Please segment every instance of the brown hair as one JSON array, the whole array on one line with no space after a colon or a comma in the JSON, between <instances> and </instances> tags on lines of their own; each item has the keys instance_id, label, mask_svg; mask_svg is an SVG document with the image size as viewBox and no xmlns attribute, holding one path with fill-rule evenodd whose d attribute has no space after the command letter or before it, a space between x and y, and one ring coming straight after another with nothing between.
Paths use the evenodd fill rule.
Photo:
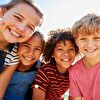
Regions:
<instances>
[{"instance_id":1,"label":"brown hair","mask_svg":"<svg viewBox=\"0 0 100 100\"><path fill-rule=\"evenodd\" d=\"M40 26L42 23L43 19L43 15L41 11L39 9L35 4L33 0L9 0L11 1L6 4L4 4L0 5L0 7L5 7L9 10L11 8L15 5L21 3L25 3L33 7L38 15L40 16L41 20Z\"/></svg>"}]
</instances>

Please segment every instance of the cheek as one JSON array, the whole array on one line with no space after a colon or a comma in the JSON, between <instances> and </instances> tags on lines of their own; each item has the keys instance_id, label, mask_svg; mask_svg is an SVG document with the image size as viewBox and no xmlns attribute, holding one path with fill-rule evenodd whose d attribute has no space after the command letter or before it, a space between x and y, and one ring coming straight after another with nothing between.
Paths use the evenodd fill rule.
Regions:
<instances>
[{"instance_id":1,"label":"cheek","mask_svg":"<svg viewBox=\"0 0 100 100\"><path fill-rule=\"evenodd\" d=\"M80 40L76 39L76 42L77 46L81 46L83 44Z\"/></svg>"},{"instance_id":2,"label":"cheek","mask_svg":"<svg viewBox=\"0 0 100 100\"><path fill-rule=\"evenodd\" d=\"M79 42L76 43L79 48L81 45L81 43L77 43Z\"/></svg>"},{"instance_id":3,"label":"cheek","mask_svg":"<svg viewBox=\"0 0 100 100\"><path fill-rule=\"evenodd\" d=\"M76 56L76 55L75 51L74 53L72 53L69 55L72 60L74 60Z\"/></svg>"},{"instance_id":4,"label":"cheek","mask_svg":"<svg viewBox=\"0 0 100 100\"><path fill-rule=\"evenodd\" d=\"M81 44L79 47L78 45L79 51L81 51L83 50L83 46Z\"/></svg>"},{"instance_id":5,"label":"cheek","mask_svg":"<svg viewBox=\"0 0 100 100\"><path fill-rule=\"evenodd\" d=\"M12 16L7 14L3 16L2 20L6 22L7 23L13 23L14 19L13 17L12 19Z\"/></svg>"},{"instance_id":6,"label":"cheek","mask_svg":"<svg viewBox=\"0 0 100 100\"><path fill-rule=\"evenodd\" d=\"M85 44L81 42L77 42L77 47L78 45L79 50L84 47Z\"/></svg>"},{"instance_id":7,"label":"cheek","mask_svg":"<svg viewBox=\"0 0 100 100\"><path fill-rule=\"evenodd\" d=\"M18 50L18 55L20 58L23 54L23 52L19 51Z\"/></svg>"},{"instance_id":8,"label":"cheek","mask_svg":"<svg viewBox=\"0 0 100 100\"><path fill-rule=\"evenodd\" d=\"M74 57L78 54L74 53L72 55L73 58L76 58Z\"/></svg>"},{"instance_id":9,"label":"cheek","mask_svg":"<svg viewBox=\"0 0 100 100\"><path fill-rule=\"evenodd\" d=\"M18 55L21 56L27 51L23 48L21 47L19 47L18 51Z\"/></svg>"},{"instance_id":10,"label":"cheek","mask_svg":"<svg viewBox=\"0 0 100 100\"><path fill-rule=\"evenodd\" d=\"M60 55L57 54L53 55L53 56L56 62L59 58L59 56Z\"/></svg>"},{"instance_id":11,"label":"cheek","mask_svg":"<svg viewBox=\"0 0 100 100\"><path fill-rule=\"evenodd\" d=\"M41 57L41 52L38 52L35 54L37 59L39 59L40 55Z\"/></svg>"},{"instance_id":12,"label":"cheek","mask_svg":"<svg viewBox=\"0 0 100 100\"><path fill-rule=\"evenodd\" d=\"M54 58L57 63L60 59L59 55L54 55Z\"/></svg>"}]
</instances>

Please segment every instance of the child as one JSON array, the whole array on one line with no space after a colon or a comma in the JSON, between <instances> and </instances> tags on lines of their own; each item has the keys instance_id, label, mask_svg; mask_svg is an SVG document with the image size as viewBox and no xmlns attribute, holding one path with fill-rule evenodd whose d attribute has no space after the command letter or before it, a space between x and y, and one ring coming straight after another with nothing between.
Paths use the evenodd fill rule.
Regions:
<instances>
[{"instance_id":1,"label":"child","mask_svg":"<svg viewBox=\"0 0 100 100\"><path fill-rule=\"evenodd\" d=\"M75 41L70 31L62 30L57 30L55 31L51 31L50 36L50 37L46 43L43 53L43 57L46 63L47 61L48 63L42 66L38 72L34 83L33 86L33 100L60 100L62 99L62 95L68 90L69 86L69 76L68 69L73 61L74 61L75 55L77 54L78 50L77 45L76 47Z\"/></svg>"},{"instance_id":2,"label":"child","mask_svg":"<svg viewBox=\"0 0 100 100\"><path fill-rule=\"evenodd\" d=\"M11 2L6 5L0 5L0 18L1 16L0 23L0 100L2 99L4 92L8 84L13 73L16 68L17 65L16 65L19 61L17 54L16 55L17 50L17 46L13 44L8 44L10 43L23 42L29 39L33 33L36 27L41 23L42 15L42 14L38 9L32 2L32 0L11 0ZM11 65L12 65L12 67L8 67ZM4 63L5 61L5 65Z\"/></svg>"},{"instance_id":3,"label":"child","mask_svg":"<svg viewBox=\"0 0 100 100\"><path fill-rule=\"evenodd\" d=\"M72 32L75 38L76 38L76 42L79 48L79 50L82 54L83 52L84 57L80 60L72 67L71 66L70 73L70 96L69 100L100 100L100 16L98 16L94 14L88 14L79 20L74 24L72 28Z\"/></svg>"},{"instance_id":4,"label":"child","mask_svg":"<svg viewBox=\"0 0 100 100\"><path fill-rule=\"evenodd\" d=\"M20 63L19 63L16 71L15 71L13 76L11 80L9 85L8 86L4 96L4 99L2 100L24 100L27 92L29 88L29 87L32 83L35 78L36 72L38 69L39 67L40 69L41 64L38 60L42 52L44 45L45 41L44 43L43 36L37 31L36 31L29 40L25 42L20 44L19 46L18 53L20 61Z\"/></svg>"}]
</instances>

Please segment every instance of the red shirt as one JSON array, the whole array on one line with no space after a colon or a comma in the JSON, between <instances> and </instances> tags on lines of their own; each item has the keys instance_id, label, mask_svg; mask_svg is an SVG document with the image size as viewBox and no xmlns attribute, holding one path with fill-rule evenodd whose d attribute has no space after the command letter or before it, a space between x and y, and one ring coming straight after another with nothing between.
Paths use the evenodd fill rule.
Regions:
<instances>
[{"instance_id":1,"label":"red shirt","mask_svg":"<svg viewBox=\"0 0 100 100\"><path fill-rule=\"evenodd\" d=\"M32 87L34 87L35 84L37 84L41 90L45 91L46 95L45 100L58 100L59 97L60 99L62 95L68 90L69 86L69 73L67 70L65 74L62 74L58 72L57 68L53 65L49 63L50 64L46 64L42 66L38 72L34 83Z\"/></svg>"},{"instance_id":2,"label":"red shirt","mask_svg":"<svg viewBox=\"0 0 100 100\"><path fill-rule=\"evenodd\" d=\"M70 83L70 90L69 92L70 96L77 97L84 97L84 100L100 100L100 63L98 63L95 65L89 68L87 68L83 62L83 58L77 62L76 62L75 66L74 64L72 68L71 66L69 71Z\"/></svg>"}]
</instances>

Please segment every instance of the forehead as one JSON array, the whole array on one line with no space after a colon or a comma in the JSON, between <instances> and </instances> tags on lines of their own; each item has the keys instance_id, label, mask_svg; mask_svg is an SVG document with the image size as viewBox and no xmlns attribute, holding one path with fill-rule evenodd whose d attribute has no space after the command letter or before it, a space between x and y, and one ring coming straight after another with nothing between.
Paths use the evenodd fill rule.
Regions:
<instances>
[{"instance_id":1,"label":"forehead","mask_svg":"<svg viewBox=\"0 0 100 100\"><path fill-rule=\"evenodd\" d=\"M100 31L98 32L96 32L92 34L78 34L77 38L75 39L79 38L86 37L96 37L94 36L100 37Z\"/></svg>"},{"instance_id":2,"label":"forehead","mask_svg":"<svg viewBox=\"0 0 100 100\"><path fill-rule=\"evenodd\" d=\"M73 43L72 42L68 40L63 40L65 41L61 41L57 43L56 47L62 46L66 47L67 46L73 46Z\"/></svg>"},{"instance_id":3,"label":"forehead","mask_svg":"<svg viewBox=\"0 0 100 100\"><path fill-rule=\"evenodd\" d=\"M42 46L43 42L43 41L40 37L36 36L32 36L28 41L24 42L25 43L32 45L38 45Z\"/></svg>"},{"instance_id":4,"label":"forehead","mask_svg":"<svg viewBox=\"0 0 100 100\"><path fill-rule=\"evenodd\" d=\"M25 3L20 3L18 4L17 4L10 9L10 10L12 13L16 12L20 14L27 20L31 23L32 23L32 22L36 24L37 27L38 22L39 24L40 18L39 16L33 7Z\"/></svg>"},{"instance_id":5,"label":"forehead","mask_svg":"<svg viewBox=\"0 0 100 100\"><path fill-rule=\"evenodd\" d=\"M95 25L86 25L88 26L84 25L86 26L82 26L72 31L75 31L72 33L76 33L76 35L82 34L83 35L89 35L93 34L98 33L100 34L100 26L98 25L99 26Z\"/></svg>"}]
</instances>

